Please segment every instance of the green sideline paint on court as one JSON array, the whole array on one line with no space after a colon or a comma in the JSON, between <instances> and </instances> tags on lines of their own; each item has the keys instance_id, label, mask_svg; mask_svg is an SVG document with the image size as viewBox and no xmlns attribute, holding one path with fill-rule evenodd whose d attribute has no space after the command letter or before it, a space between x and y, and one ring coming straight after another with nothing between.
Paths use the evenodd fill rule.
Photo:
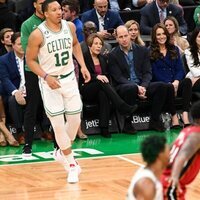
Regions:
<instances>
[{"instance_id":1,"label":"green sideline paint on court","mask_svg":"<svg viewBox=\"0 0 200 200\"><path fill-rule=\"evenodd\" d=\"M177 136L179 132L178 130L171 131L163 133L158 133L151 131L141 131L134 135L126 134L112 134L112 138L109 139L101 137L100 135L91 135L88 140L81 140L77 139L73 145L73 150L75 154L76 158L83 158L103 156L107 156L138 153L140 152L140 144L143 139L149 135L156 134L161 134L166 136L168 143L172 143ZM0 165L4 165L21 164L37 162L53 161L52 153L53 151L53 143L48 141L44 141L36 140L33 145L33 155L29 158L24 159L21 154L23 146L17 147L0 147Z\"/></svg>"}]
</instances>

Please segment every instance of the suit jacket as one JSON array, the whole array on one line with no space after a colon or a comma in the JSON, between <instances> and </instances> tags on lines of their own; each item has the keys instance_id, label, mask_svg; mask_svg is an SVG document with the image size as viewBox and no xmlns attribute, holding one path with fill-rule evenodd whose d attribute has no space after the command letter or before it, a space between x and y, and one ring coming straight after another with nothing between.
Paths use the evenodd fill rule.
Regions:
<instances>
[{"instance_id":1,"label":"suit jacket","mask_svg":"<svg viewBox=\"0 0 200 200\"><path fill-rule=\"evenodd\" d=\"M97 74L95 73L95 69L94 62L93 62L88 46L86 51L86 48L84 52L83 51L83 55L85 62L85 63L89 72L90 72L91 77L91 81L96 81L96 78ZM101 67L102 73L102 75L106 75L106 76L108 75L107 68L107 63L106 58L102 55L101 54L98 56ZM83 85L84 83L84 81L82 76L80 73L79 85ZM88 85L90 83L89 81Z\"/></svg>"},{"instance_id":2,"label":"suit jacket","mask_svg":"<svg viewBox=\"0 0 200 200\"><path fill-rule=\"evenodd\" d=\"M148 4L142 8L140 12L141 14L140 25L142 34L148 35L152 34L151 33L152 28L155 24L160 23L160 19L158 9L154 0L152 3ZM187 34L187 25L185 21L183 16L183 12L181 8L173 4L169 4L166 9L167 11L167 16L174 16L177 20L178 21L181 34L183 35Z\"/></svg>"},{"instance_id":3,"label":"suit jacket","mask_svg":"<svg viewBox=\"0 0 200 200\"><path fill-rule=\"evenodd\" d=\"M124 24L118 12L113 11L109 10L108 10L105 16L104 21L104 29L106 30L110 28L116 28L120 25L123 25ZM86 12L82 14L81 20L83 23L83 24L88 21L92 21L96 24L98 32L99 30L99 23L98 18L96 13L96 9L93 8L93 9Z\"/></svg>"},{"instance_id":4,"label":"suit jacket","mask_svg":"<svg viewBox=\"0 0 200 200\"><path fill-rule=\"evenodd\" d=\"M8 53L5 47L3 45L0 49L0 56L4 55L4 54Z\"/></svg>"},{"instance_id":5,"label":"suit jacket","mask_svg":"<svg viewBox=\"0 0 200 200\"><path fill-rule=\"evenodd\" d=\"M19 88L21 79L20 75L16 62L15 55L13 51L12 51L0 57L0 78L3 89L8 95L12 95L12 92L17 89Z\"/></svg>"},{"instance_id":6,"label":"suit jacket","mask_svg":"<svg viewBox=\"0 0 200 200\"><path fill-rule=\"evenodd\" d=\"M128 64L124 55L124 53L121 49L120 46L119 46L114 49L111 52L108 57L108 69L109 73L112 78L112 82L115 87L119 86L123 84L132 84L130 80L130 68ZM140 82L139 85L143 86L147 88L152 78L152 73L150 61L148 51L146 47L140 46L136 44L132 44L133 56L134 62L134 66L136 75Z\"/></svg>"}]
</instances>

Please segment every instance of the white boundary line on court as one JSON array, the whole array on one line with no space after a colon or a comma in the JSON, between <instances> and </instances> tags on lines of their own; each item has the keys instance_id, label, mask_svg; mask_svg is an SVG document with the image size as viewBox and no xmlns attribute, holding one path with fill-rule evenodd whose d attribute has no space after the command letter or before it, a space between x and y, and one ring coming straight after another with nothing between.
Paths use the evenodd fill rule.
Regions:
<instances>
[{"instance_id":1,"label":"white boundary line on court","mask_svg":"<svg viewBox=\"0 0 200 200\"><path fill-rule=\"evenodd\" d=\"M136 155L140 155L140 153L135 153L131 154L124 154L118 155L98 156L91 157L81 158L75 158L78 160L96 159L108 158L115 157L126 161L131 163L135 165L142 166L144 166L139 163L124 157L122 156ZM20 163L10 164L0 165L0 167L6 167L10 166L8 167L20 165L37 164L41 164L46 163L58 162L54 160L50 161L45 161L45 160L43 161L37 161L25 163Z\"/></svg>"},{"instance_id":2,"label":"white boundary line on court","mask_svg":"<svg viewBox=\"0 0 200 200\"><path fill-rule=\"evenodd\" d=\"M115 156L118 158L131 163L133 164L141 167L145 165L143 165L137 162L127 158L119 155L120 156Z\"/></svg>"}]
</instances>

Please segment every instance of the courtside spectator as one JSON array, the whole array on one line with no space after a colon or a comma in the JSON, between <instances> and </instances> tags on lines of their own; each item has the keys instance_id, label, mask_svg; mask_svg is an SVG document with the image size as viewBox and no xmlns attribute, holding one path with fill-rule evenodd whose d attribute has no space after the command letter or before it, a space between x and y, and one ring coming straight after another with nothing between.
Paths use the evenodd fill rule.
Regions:
<instances>
[{"instance_id":1,"label":"courtside spectator","mask_svg":"<svg viewBox=\"0 0 200 200\"><path fill-rule=\"evenodd\" d=\"M88 21L84 23L83 30L84 36L84 40L85 41L81 42L81 48L83 53L88 50L88 47L86 43L87 39L92 33L96 33L97 32L97 28L94 22L90 21ZM106 55L111 51L112 47L110 44L104 41L104 43L101 49L101 54Z\"/></svg>"},{"instance_id":2,"label":"courtside spectator","mask_svg":"<svg viewBox=\"0 0 200 200\"><path fill-rule=\"evenodd\" d=\"M169 16L174 16L177 20L179 24L180 28L180 32L182 35L186 35L187 33L187 25L184 19L182 8L179 7L179 6L169 3L169 0L156 0L142 8L140 12L141 13L141 17L140 24L142 34L149 35L150 35L152 28L154 25L160 22L163 22L166 17Z\"/></svg>"},{"instance_id":3,"label":"courtside spectator","mask_svg":"<svg viewBox=\"0 0 200 200\"><path fill-rule=\"evenodd\" d=\"M24 115L24 111L26 102L25 98L26 94L25 82L24 71L24 52L21 45L20 37L20 33L18 32L12 35L11 39L13 51L11 51L4 55L0 57L0 79L4 93L5 93L8 107L9 115L17 131L17 139L20 145L25 143L24 138L23 130L22 130Z\"/></svg>"},{"instance_id":4,"label":"courtside spectator","mask_svg":"<svg viewBox=\"0 0 200 200\"><path fill-rule=\"evenodd\" d=\"M118 12L114 11L108 9L108 0L95 0L94 3L94 8L82 14L81 20L83 23L83 24L88 21L92 21L96 24L98 33L105 39L112 38L112 33L111 33L107 30L111 29L113 29L112 30L116 28L120 25L124 24Z\"/></svg>"},{"instance_id":5,"label":"courtside spectator","mask_svg":"<svg viewBox=\"0 0 200 200\"><path fill-rule=\"evenodd\" d=\"M100 54L104 41L97 33L92 33L87 39L87 50L83 54L86 65L91 75L91 79L88 83L84 83L83 78L80 78L80 92L82 96L83 102L90 103L97 103L99 106L99 114L98 112L99 120L99 126L101 130L101 135L108 138L112 136L109 131L109 122L111 110L111 106L110 101L114 108L118 110L121 115L131 116L136 109L137 109L137 105L130 106L122 100L120 96L116 93L115 89L111 86L108 74L108 70L107 59L106 57Z\"/></svg>"},{"instance_id":6,"label":"courtside spectator","mask_svg":"<svg viewBox=\"0 0 200 200\"><path fill-rule=\"evenodd\" d=\"M3 28L0 32L0 40L1 44L0 49L0 56L3 55L12 50L11 35L12 37L13 31L11 28Z\"/></svg>"},{"instance_id":7,"label":"courtside spectator","mask_svg":"<svg viewBox=\"0 0 200 200\"><path fill-rule=\"evenodd\" d=\"M183 55L185 50L189 47L189 43L188 42L185 38L181 37L179 30L179 25L176 19L172 16L169 16L165 18L164 23L168 32L170 36L170 42L179 48L180 54Z\"/></svg>"},{"instance_id":8,"label":"courtside spectator","mask_svg":"<svg viewBox=\"0 0 200 200\"><path fill-rule=\"evenodd\" d=\"M125 25L127 28L131 37L132 42L134 42L136 44L143 46L145 46L145 44L142 39L140 35L140 27L138 23L139 22L137 22L134 20L130 20L126 22Z\"/></svg>"},{"instance_id":9,"label":"courtside spectator","mask_svg":"<svg viewBox=\"0 0 200 200\"><path fill-rule=\"evenodd\" d=\"M112 78L112 82L116 89L119 95L130 105L135 105L138 98L142 100L147 99L150 101L151 106L150 121L149 128L158 131L165 131L162 121L160 119L160 115L163 109L167 93L167 89L165 89L164 83L157 82L151 83L152 75L151 66L147 48L136 44L131 41L131 38L127 28L124 26L119 26L116 30L116 39L119 44L109 55L108 58L109 73ZM133 126L132 122L132 118L127 118L125 121L125 125L123 130L126 134L127 132L132 133L136 132Z\"/></svg>"},{"instance_id":10,"label":"courtside spectator","mask_svg":"<svg viewBox=\"0 0 200 200\"><path fill-rule=\"evenodd\" d=\"M186 76L187 77L191 79L192 83L192 90L195 92L200 92L200 52L200 27L196 27L194 31L192 33L190 42L190 46L189 48L185 50L185 56L187 64L189 71Z\"/></svg>"},{"instance_id":11,"label":"courtside spectator","mask_svg":"<svg viewBox=\"0 0 200 200\"><path fill-rule=\"evenodd\" d=\"M80 19L79 18L80 9L79 2L78 0L63 0L61 4L62 8L62 18L68 21L70 21L74 23L76 27L76 34L79 41L80 42L82 42L84 40L83 33L83 25Z\"/></svg>"},{"instance_id":12,"label":"courtside spectator","mask_svg":"<svg viewBox=\"0 0 200 200\"><path fill-rule=\"evenodd\" d=\"M190 124L189 118L189 114L190 104L192 92L192 83L189 78L185 78L185 74L179 50L175 45L170 43L170 38L167 30L164 24L160 23L154 26L152 30L152 37L151 41L150 55L152 70L152 77L153 75L152 81L159 81L167 84L171 88L170 92L171 96L166 99L168 103L167 110L169 110L172 115L172 124L174 128L179 127L179 124L175 108L175 97L182 97L182 112L181 117L185 127Z\"/></svg>"}]
</instances>

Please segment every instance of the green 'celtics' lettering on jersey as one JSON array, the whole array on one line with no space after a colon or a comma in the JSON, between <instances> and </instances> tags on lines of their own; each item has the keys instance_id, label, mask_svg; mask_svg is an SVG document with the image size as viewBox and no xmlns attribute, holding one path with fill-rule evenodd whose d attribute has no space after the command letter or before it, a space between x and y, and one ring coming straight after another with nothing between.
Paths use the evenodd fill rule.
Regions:
<instances>
[{"instance_id":1,"label":"green 'celtics' lettering on jersey","mask_svg":"<svg viewBox=\"0 0 200 200\"><path fill-rule=\"evenodd\" d=\"M48 53L60 52L58 51L62 50L69 50L71 47L71 42L70 38L62 38L64 39L60 39L54 40L48 43L47 44ZM59 67L65 65L69 64L68 63L69 56L69 52L67 51L63 51L62 53L58 53L54 54L54 56L56 60L55 66Z\"/></svg>"},{"instance_id":2,"label":"green 'celtics' lettering on jersey","mask_svg":"<svg viewBox=\"0 0 200 200\"><path fill-rule=\"evenodd\" d=\"M54 32L47 27L45 21L37 27L41 32L44 38L43 43L39 50L38 57L39 63L42 69L47 73L51 75L62 75L67 74L72 71L74 70L74 66L72 54L73 46L73 39L70 28L65 20L61 20L61 26L60 31L56 32Z\"/></svg>"},{"instance_id":3,"label":"green 'celtics' lettering on jersey","mask_svg":"<svg viewBox=\"0 0 200 200\"><path fill-rule=\"evenodd\" d=\"M61 50L65 50L66 48L66 50L71 48L71 42L70 38L63 38L65 39L60 39L54 40L48 43L47 44L48 53L53 53Z\"/></svg>"}]
</instances>

